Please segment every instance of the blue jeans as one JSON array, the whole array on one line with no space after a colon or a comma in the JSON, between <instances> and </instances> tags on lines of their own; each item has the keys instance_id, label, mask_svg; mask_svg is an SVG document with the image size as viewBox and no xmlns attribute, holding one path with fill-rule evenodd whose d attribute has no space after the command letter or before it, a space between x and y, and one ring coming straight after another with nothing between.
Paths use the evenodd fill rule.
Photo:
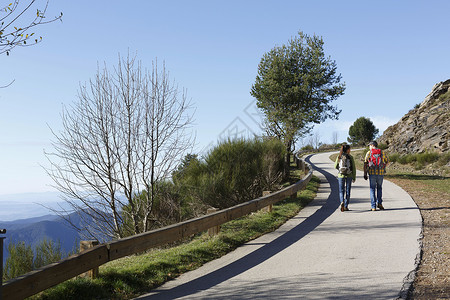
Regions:
<instances>
[{"instance_id":1,"label":"blue jeans","mask_svg":"<svg viewBox=\"0 0 450 300\"><path fill-rule=\"evenodd\" d=\"M338 176L339 190L340 204L344 203L344 206L347 207L349 203L350 199L350 196L351 186L353 178L349 176L350 177L339 178Z\"/></svg>"},{"instance_id":2,"label":"blue jeans","mask_svg":"<svg viewBox=\"0 0 450 300\"><path fill-rule=\"evenodd\" d=\"M370 193L371 203L371 207L375 209L377 204L381 205L382 203L382 191L383 175L369 175Z\"/></svg>"}]
</instances>

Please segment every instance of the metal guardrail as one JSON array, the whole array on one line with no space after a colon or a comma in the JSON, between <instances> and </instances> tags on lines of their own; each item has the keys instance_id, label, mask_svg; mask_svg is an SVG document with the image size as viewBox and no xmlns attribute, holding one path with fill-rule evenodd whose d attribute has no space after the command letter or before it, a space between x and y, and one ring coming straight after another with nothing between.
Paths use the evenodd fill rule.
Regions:
<instances>
[{"instance_id":1,"label":"metal guardrail","mask_svg":"<svg viewBox=\"0 0 450 300\"><path fill-rule=\"evenodd\" d=\"M5 299L23 299L63 282L108 262L123 257L145 251L151 248L179 240L209 229L263 208L287 198L305 188L312 176L312 168L296 156L294 156L295 162L305 175L302 179L290 186L262 197L200 217L147 232L108 243L99 245L67 258L57 263L51 264L11 280L0 286L0 291Z\"/></svg>"}]
</instances>

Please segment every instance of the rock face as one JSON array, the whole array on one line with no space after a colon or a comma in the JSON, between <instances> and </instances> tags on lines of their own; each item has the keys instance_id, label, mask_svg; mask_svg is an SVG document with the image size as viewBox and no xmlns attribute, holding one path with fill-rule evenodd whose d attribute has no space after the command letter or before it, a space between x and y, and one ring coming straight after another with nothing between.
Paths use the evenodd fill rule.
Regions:
<instances>
[{"instance_id":1,"label":"rock face","mask_svg":"<svg viewBox=\"0 0 450 300\"><path fill-rule=\"evenodd\" d=\"M396 124L389 127L385 130L379 142L387 145L390 152L405 153L438 152L442 153L449 151L450 144L449 140L450 134L450 79L436 84L433 88L430 94L426 97L422 103L411 110Z\"/></svg>"}]
</instances>

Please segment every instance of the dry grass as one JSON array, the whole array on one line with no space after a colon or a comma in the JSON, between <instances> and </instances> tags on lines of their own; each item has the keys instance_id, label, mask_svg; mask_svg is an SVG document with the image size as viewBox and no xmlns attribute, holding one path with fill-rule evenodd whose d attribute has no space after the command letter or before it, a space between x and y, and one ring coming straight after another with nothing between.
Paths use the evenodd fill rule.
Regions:
<instances>
[{"instance_id":1,"label":"dry grass","mask_svg":"<svg viewBox=\"0 0 450 300\"><path fill-rule=\"evenodd\" d=\"M387 179L400 186L410 194L418 206L420 210L423 220L422 256L413 286L412 294L410 295L410 299L450 299L450 191L450 178L438 178L431 176L423 176L394 174L387 176Z\"/></svg>"}]
</instances>

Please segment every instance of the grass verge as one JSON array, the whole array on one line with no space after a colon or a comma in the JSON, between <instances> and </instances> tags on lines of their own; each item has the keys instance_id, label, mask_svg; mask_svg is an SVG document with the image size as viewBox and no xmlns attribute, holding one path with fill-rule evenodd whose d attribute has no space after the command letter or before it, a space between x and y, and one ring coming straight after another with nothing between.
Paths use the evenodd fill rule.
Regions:
<instances>
[{"instance_id":1,"label":"grass verge","mask_svg":"<svg viewBox=\"0 0 450 300\"><path fill-rule=\"evenodd\" d=\"M165 282L175 278L185 272L196 269L205 263L220 257L233 250L245 243L269 232L273 231L295 215L312 200L316 195L320 180L314 176L305 189L298 193L295 199L289 198L279 202L273 206L273 211L269 213L263 212L257 212L222 225L220 232L217 236L211 238L205 233L193 237L191 241L177 246L165 249L155 249L143 254L126 257L106 264L100 267L99 277L93 280L78 278L67 281L53 288L47 290L31 298L34 299L131 299L161 285ZM300 177L297 171L292 177Z\"/></svg>"},{"instance_id":2,"label":"grass verge","mask_svg":"<svg viewBox=\"0 0 450 300\"><path fill-rule=\"evenodd\" d=\"M387 179L400 186L410 194L419 208L423 221L422 235L423 233L421 259L411 291L407 299L414 299L418 300L427 299L446 299L450 293L450 286L448 282L450 274L450 177L446 177L427 175L421 175L399 172L386 175Z\"/></svg>"}]
</instances>

